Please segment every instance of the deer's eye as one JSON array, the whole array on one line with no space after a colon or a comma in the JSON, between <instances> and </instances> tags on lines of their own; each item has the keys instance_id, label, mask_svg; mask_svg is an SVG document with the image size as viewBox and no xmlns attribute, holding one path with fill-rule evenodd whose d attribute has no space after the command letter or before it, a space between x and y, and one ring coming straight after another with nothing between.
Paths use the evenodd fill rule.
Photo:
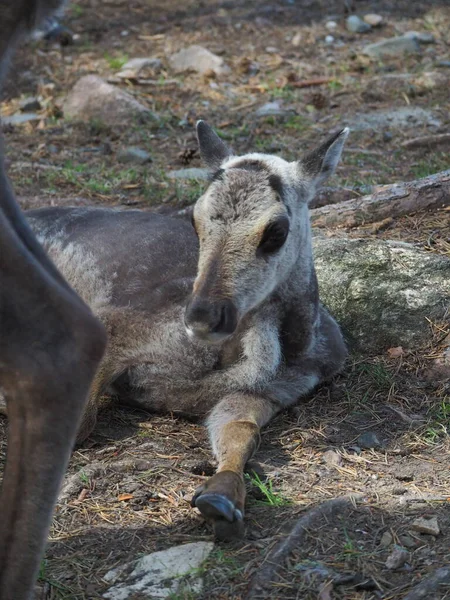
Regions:
<instances>
[{"instance_id":1,"label":"deer's eye","mask_svg":"<svg viewBox=\"0 0 450 600\"><path fill-rule=\"evenodd\" d=\"M272 254L279 250L284 244L287 238L289 231L289 221L288 217L283 215L276 220L268 224L264 232L258 247L258 252L262 254Z\"/></svg>"}]
</instances>

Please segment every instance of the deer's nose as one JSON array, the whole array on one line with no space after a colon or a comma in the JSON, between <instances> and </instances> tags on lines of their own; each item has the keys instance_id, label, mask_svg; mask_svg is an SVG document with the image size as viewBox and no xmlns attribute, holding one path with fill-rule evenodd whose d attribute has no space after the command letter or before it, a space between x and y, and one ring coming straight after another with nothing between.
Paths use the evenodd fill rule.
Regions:
<instances>
[{"instance_id":1,"label":"deer's nose","mask_svg":"<svg viewBox=\"0 0 450 600\"><path fill-rule=\"evenodd\" d=\"M185 325L189 335L211 342L218 341L227 337L233 333L237 326L237 310L233 302L229 299L211 300L207 298L197 297L193 296L187 306L185 313Z\"/></svg>"}]
</instances>

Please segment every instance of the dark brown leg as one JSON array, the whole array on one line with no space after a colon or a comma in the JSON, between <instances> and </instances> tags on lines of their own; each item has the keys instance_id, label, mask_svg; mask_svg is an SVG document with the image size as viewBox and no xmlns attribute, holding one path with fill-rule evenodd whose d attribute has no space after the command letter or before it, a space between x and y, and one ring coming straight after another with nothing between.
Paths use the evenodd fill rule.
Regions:
<instances>
[{"instance_id":1,"label":"dark brown leg","mask_svg":"<svg viewBox=\"0 0 450 600\"><path fill-rule=\"evenodd\" d=\"M8 403L9 426L7 459L1 492L0 547L0 600L25 600L29 597L39 565L58 491L74 441L87 393L105 345L105 335L102 327L70 289L56 281L29 251L0 210L0 381Z\"/></svg>"},{"instance_id":2,"label":"dark brown leg","mask_svg":"<svg viewBox=\"0 0 450 600\"><path fill-rule=\"evenodd\" d=\"M213 521L215 533L218 538L226 540L241 536L243 532L243 522L245 498L244 467L257 449L260 437L260 428L268 422L277 411L277 407L268 400L261 397L239 394L225 398L216 406L208 420L208 428L214 451L218 461L217 473L197 490L192 502L208 520Z\"/></svg>"}]
</instances>

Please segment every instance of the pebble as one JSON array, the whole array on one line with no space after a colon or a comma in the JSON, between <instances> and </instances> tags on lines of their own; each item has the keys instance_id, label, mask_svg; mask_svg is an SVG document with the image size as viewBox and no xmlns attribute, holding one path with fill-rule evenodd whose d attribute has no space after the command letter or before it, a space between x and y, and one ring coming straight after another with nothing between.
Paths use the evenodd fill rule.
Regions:
<instances>
[{"instance_id":1,"label":"pebble","mask_svg":"<svg viewBox=\"0 0 450 600\"><path fill-rule=\"evenodd\" d=\"M374 13L372 13L364 15L363 19L365 23L369 24L370 26L375 27L379 26L382 22L383 21L383 17L379 15Z\"/></svg>"},{"instance_id":2,"label":"pebble","mask_svg":"<svg viewBox=\"0 0 450 600\"><path fill-rule=\"evenodd\" d=\"M128 147L119 151L117 155L117 159L120 163L129 164L136 164L141 165L153 161L149 153L142 149L137 147Z\"/></svg>"},{"instance_id":3,"label":"pebble","mask_svg":"<svg viewBox=\"0 0 450 600\"><path fill-rule=\"evenodd\" d=\"M410 553L406 549L400 546L395 546L392 552L388 557L385 563L386 569L393 570L398 569L404 565L408 559Z\"/></svg>"},{"instance_id":4,"label":"pebble","mask_svg":"<svg viewBox=\"0 0 450 600\"><path fill-rule=\"evenodd\" d=\"M20 110L23 112L33 112L41 110L42 108L41 104L37 98L26 98L20 102Z\"/></svg>"},{"instance_id":5,"label":"pebble","mask_svg":"<svg viewBox=\"0 0 450 600\"><path fill-rule=\"evenodd\" d=\"M412 529L421 533L428 534L434 536L439 536L440 530L438 522L437 517L433 516L434 517L422 517L415 519L412 525Z\"/></svg>"},{"instance_id":6,"label":"pebble","mask_svg":"<svg viewBox=\"0 0 450 600\"><path fill-rule=\"evenodd\" d=\"M327 465L332 466L338 466L342 464L342 459L340 455L336 452L332 449L328 450L323 454L322 459Z\"/></svg>"},{"instance_id":7,"label":"pebble","mask_svg":"<svg viewBox=\"0 0 450 600\"><path fill-rule=\"evenodd\" d=\"M355 15L350 15L346 20L346 26L347 30L353 33L363 33L367 32L371 30L371 26L365 22L359 17Z\"/></svg>"},{"instance_id":8,"label":"pebble","mask_svg":"<svg viewBox=\"0 0 450 600\"><path fill-rule=\"evenodd\" d=\"M412 549L416 548L418 546L418 542L412 537L409 535L405 534L399 536L399 540L404 547Z\"/></svg>"},{"instance_id":9,"label":"pebble","mask_svg":"<svg viewBox=\"0 0 450 600\"><path fill-rule=\"evenodd\" d=\"M300 46L302 39L302 34L299 32L297 32L292 39L292 44L295 48L296 47Z\"/></svg>"},{"instance_id":10,"label":"pebble","mask_svg":"<svg viewBox=\"0 0 450 600\"><path fill-rule=\"evenodd\" d=\"M437 67L442 68L450 68L450 60L441 60L436 63L436 65Z\"/></svg>"},{"instance_id":11,"label":"pebble","mask_svg":"<svg viewBox=\"0 0 450 600\"><path fill-rule=\"evenodd\" d=\"M258 108L255 112L255 116L259 118L269 116L285 116L290 115L292 111L287 110L282 107L280 101L272 101L274 102L269 102L265 104Z\"/></svg>"},{"instance_id":12,"label":"pebble","mask_svg":"<svg viewBox=\"0 0 450 600\"><path fill-rule=\"evenodd\" d=\"M331 35L327 35L325 38L325 42L328 44L330 44L334 42L335 38Z\"/></svg>"},{"instance_id":13,"label":"pebble","mask_svg":"<svg viewBox=\"0 0 450 600\"><path fill-rule=\"evenodd\" d=\"M328 21L327 21L325 25L326 29L327 29L330 31L335 30L337 27L337 22L332 20Z\"/></svg>"},{"instance_id":14,"label":"pebble","mask_svg":"<svg viewBox=\"0 0 450 600\"><path fill-rule=\"evenodd\" d=\"M375 432L369 432L369 431L362 434L358 437L357 442L360 447L364 449L369 449L378 448L382 445Z\"/></svg>"},{"instance_id":15,"label":"pebble","mask_svg":"<svg viewBox=\"0 0 450 600\"><path fill-rule=\"evenodd\" d=\"M382 536L380 540L379 545L384 548L390 546L393 541L393 537L389 531L385 531L382 535Z\"/></svg>"}]
</instances>

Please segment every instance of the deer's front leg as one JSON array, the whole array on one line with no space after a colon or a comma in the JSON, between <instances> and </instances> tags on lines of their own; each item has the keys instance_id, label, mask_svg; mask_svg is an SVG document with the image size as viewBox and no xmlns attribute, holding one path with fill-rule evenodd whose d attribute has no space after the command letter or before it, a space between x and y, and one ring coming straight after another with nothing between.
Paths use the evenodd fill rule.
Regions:
<instances>
[{"instance_id":1,"label":"deer's front leg","mask_svg":"<svg viewBox=\"0 0 450 600\"><path fill-rule=\"evenodd\" d=\"M275 404L263 397L245 394L235 394L226 397L214 408L207 422L208 429L214 453L218 461L217 473L203 484L196 492L191 504L198 508L204 517L213 522L215 534L219 539L231 539L242 535L245 497L244 469L247 462L257 450L260 439L260 428L265 425L278 410Z\"/></svg>"}]
</instances>

